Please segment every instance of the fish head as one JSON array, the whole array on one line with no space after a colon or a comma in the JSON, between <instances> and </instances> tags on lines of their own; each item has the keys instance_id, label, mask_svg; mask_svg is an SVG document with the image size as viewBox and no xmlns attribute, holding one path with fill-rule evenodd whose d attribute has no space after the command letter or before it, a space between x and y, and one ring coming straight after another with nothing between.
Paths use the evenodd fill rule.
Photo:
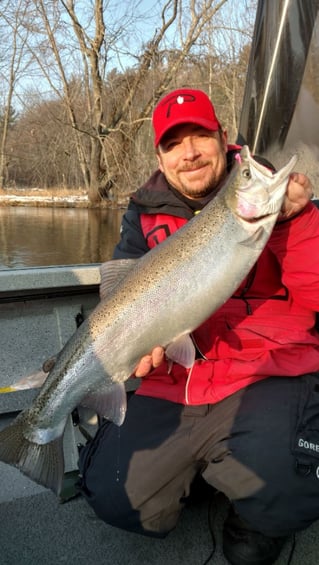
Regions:
<instances>
[{"instance_id":1,"label":"fish head","mask_svg":"<svg viewBox=\"0 0 319 565\"><path fill-rule=\"evenodd\" d=\"M236 215L244 220L252 221L269 216L278 215L281 209L289 177L297 161L297 155L293 156L286 165L276 172L257 162L251 155L248 146L244 146L239 154L235 157L236 162L233 168L234 181L230 185L232 189L226 197L228 203L232 210Z\"/></svg>"}]
</instances>

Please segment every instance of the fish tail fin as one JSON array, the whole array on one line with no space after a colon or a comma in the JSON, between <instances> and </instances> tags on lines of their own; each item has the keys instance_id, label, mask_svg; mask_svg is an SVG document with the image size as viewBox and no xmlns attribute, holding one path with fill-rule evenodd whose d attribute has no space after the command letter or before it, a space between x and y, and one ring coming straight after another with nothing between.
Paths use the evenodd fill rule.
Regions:
<instances>
[{"instance_id":1,"label":"fish tail fin","mask_svg":"<svg viewBox=\"0 0 319 565\"><path fill-rule=\"evenodd\" d=\"M25 419L17 417L8 427L0 431L0 460L6 463L16 467L24 474L31 479L41 485L52 490L55 494L59 495L62 485L64 470L63 443L63 437L59 437L46 444L39 444L32 442L26 438L23 433L25 426Z\"/></svg>"}]
</instances>

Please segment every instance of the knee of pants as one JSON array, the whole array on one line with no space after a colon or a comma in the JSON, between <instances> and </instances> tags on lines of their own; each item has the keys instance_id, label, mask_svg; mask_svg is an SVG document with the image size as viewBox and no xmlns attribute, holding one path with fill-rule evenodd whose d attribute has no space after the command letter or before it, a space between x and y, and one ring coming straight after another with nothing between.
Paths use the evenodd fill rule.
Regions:
<instances>
[{"instance_id":1,"label":"knee of pants","mask_svg":"<svg viewBox=\"0 0 319 565\"><path fill-rule=\"evenodd\" d=\"M148 500L138 508L133 507L126 492L125 485L120 482L107 481L95 483L88 488L87 482L82 479L79 484L80 491L94 511L97 516L106 523L117 528L151 537L162 538L166 537L171 530L175 528L180 512L181 506L174 505L170 508L157 499L155 495L153 499Z\"/></svg>"},{"instance_id":2,"label":"knee of pants","mask_svg":"<svg viewBox=\"0 0 319 565\"><path fill-rule=\"evenodd\" d=\"M159 532L149 530L146 525L142 523L139 510L135 510L130 504L124 488L98 484L92 493L83 482L78 485L82 494L99 518L109 525L128 531L155 537L165 537L168 532Z\"/></svg>"},{"instance_id":3,"label":"knee of pants","mask_svg":"<svg viewBox=\"0 0 319 565\"><path fill-rule=\"evenodd\" d=\"M292 491L288 494L279 492L272 498L263 497L262 492L260 497L256 496L251 498L238 500L233 502L234 507L239 516L245 520L250 525L252 529L260 532L267 536L274 537L284 537L306 528L319 518L319 493L309 499L305 488L305 492Z\"/></svg>"},{"instance_id":4,"label":"knee of pants","mask_svg":"<svg viewBox=\"0 0 319 565\"><path fill-rule=\"evenodd\" d=\"M248 523L252 530L255 530L262 533L267 536L274 537L279 537L289 535L296 529L290 529L285 521L284 514L286 513L280 512L279 508L273 505L271 509L263 507L257 500L242 500L240 501L234 501L233 505L237 514L246 522Z\"/></svg>"}]
</instances>

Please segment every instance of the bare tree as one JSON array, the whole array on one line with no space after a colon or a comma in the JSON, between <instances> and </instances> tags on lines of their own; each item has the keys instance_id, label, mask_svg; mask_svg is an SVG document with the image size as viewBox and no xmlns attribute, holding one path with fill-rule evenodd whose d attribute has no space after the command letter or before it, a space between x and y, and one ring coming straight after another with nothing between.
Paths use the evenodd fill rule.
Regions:
<instances>
[{"instance_id":1,"label":"bare tree","mask_svg":"<svg viewBox=\"0 0 319 565\"><path fill-rule=\"evenodd\" d=\"M147 44L140 61L135 78L123 103L110 120L107 130L110 133L117 131L122 132L123 146L123 152L127 158L132 158L132 146L137 135L143 124L150 116L154 105L169 87L173 80L177 76L193 47L205 29L211 22L216 14L228 0L214 0L202 1L190 0L187 7L179 0L170 0L162 7L161 18L161 26L157 28L153 37ZM166 34L173 24L178 32L178 49L174 50L174 57L169 58L170 65L162 66L160 75L158 71L158 62L161 58L161 45L166 38ZM129 111L132 105L132 101L139 93L141 89L145 84L145 79L152 67L157 75L152 92L133 119L129 119ZM123 174L119 177L124 179Z\"/></svg>"},{"instance_id":2,"label":"bare tree","mask_svg":"<svg viewBox=\"0 0 319 565\"><path fill-rule=\"evenodd\" d=\"M0 190L3 191L4 186L7 175L8 158L7 151L7 146L9 127L13 109L13 98L16 84L18 79L23 73L28 65L25 60L27 37L28 33L21 33L21 22L24 20L28 6L28 2L20 0L13 7L10 0L1 5L0 18L0 38L1 44L7 47L2 51L0 63L0 72L2 87L2 104L1 119L0 142Z\"/></svg>"},{"instance_id":3,"label":"bare tree","mask_svg":"<svg viewBox=\"0 0 319 565\"><path fill-rule=\"evenodd\" d=\"M133 190L154 164L150 118L155 103L171 87L190 85L203 88L217 101L219 109L227 105L231 127L235 129L241 88L237 80L238 62L243 45L231 35L242 34L245 29L243 10L238 8L238 0L153 0L153 5L146 9L142 0L89 0L19 0L19 6L24 8L24 18L17 26L17 37L26 37L30 64L28 70L33 79L33 92L28 91L28 104L23 110L18 127L15 142L23 159L23 153L29 152L30 158L25 159L31 179L41 179L49 184L56 182L78 183L85 186L92 203L98 203L102 197L110 197ZM231 9L241 14L237 22L230 19ZM21 179L27 179L21 167ZM240 6L255 2L246 0Z\"/></svg>"},{"instance_id":4,"label":"bare tree","mask_svg":"<svg viewBox=\"0 0 319 565\"><path fill-rule=\"evenodd\" d=\"M200 39L202 59L206 80L203 75L202 83L206 84L206 88L210 97L214 99L221 121L228 131L229 136L231 140L236 139L248 63L256 9L256 3L249 0L244 0L237 5L235 10L232 2L225 5L223 11L218 13L214 19L206 27Z\"/></svg>"},{"instance_id":5,"label":"bare tree","mask_svg":"<svg viewBox=\"0 0 319 565\"><path fill-rule=\"evenodd\" d=\"M36 12L43 22L47 37L45 49L50 51L51 69L46 65L37 46L33 53L51 85L57 91L52 80L52 60L54 58L56 69L61 79L63 99L67 112L69 124L76 139L77 155L89 196L92 202L99 200L101 192L106 192L115 184L120 185L124 181L127 164L133 157L135 141L138 133L145 121L149 119L154 104L167 89L205 28L228 0L190 0L186 5L179 0L168 0L162 5L157 27L148 41L137 46L136 58L137 62L134 68L134 73L119 96L116 94L118 104L110 111L105 112L103 103L106 63L112 50L117 52L119 58L119 39L133 22L132 6L125 13L125 27L121 16L116 26L111 8L115 6L104 0L95 0L86 7L91 18L83 18L83 5L75 0L63 0L57 1L33 0ZM84 87L86 120L78 116L75 109L75 102L71 95L62 37L80 54L82 79ZM164 51L170 31L173 37L177 29L179 34L179 44L178 55L169 66L161 68L161 75L157 76L149 96L139 105L133 103L143 90L151 68L155 77L160 52ZM72 23L73 36L70 40L70 30L66 30L65 19L66 14ZM143 51L137 60L138 49ZM42 38L42 50L44 45Z\"/></svg>"}]
</instances>

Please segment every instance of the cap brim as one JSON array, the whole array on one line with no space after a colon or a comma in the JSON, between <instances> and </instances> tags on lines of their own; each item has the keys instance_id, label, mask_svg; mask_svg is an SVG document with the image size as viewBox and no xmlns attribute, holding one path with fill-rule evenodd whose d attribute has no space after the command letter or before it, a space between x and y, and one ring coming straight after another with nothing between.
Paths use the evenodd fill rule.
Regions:
<instances>
[{"instance_id":1,"label":"cap brim","mask_svg":"<svg viewBox=\"0 0 319 565\"><path fill-rule=\"evenodd\" d=\"M167 133L170 130L176 126L182 124L192 123L203 127L211 131L218 131L220 128L220 124L217 122L213 122L204 118L196 117L192 117L190 116L186 118L182 117L171 120L169 126L163 129L159 135L155 139L155 146L157 147L160 143L162 139Z\"/></svg>"}]
</instances>

